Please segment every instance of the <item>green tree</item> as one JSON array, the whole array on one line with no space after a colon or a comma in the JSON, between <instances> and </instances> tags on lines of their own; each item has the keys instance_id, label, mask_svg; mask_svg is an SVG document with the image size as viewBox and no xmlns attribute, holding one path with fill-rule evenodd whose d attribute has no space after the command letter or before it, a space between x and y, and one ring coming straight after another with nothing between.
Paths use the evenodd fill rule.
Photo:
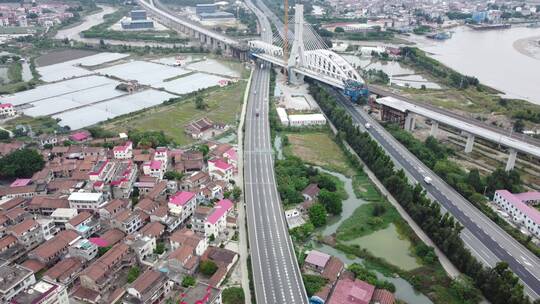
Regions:
<instances>
[{"instance_id":1,"label":"green tree","mask_svg":"<svg viewBox=\"0 0 540 304\"><path fill-rule=\"evenodd\" d=\"M225 304L244 304L245 302L245 298L243 289L239 287L231 287L224 289L222 293L222 303Z\"/></svg>"},{"instance_id":2,"label":"green tree","mask_svg":"<svg viewBox=\"0 0 540 304\"><path fill-rule=\"evenodd\" d=\"M481 300L481 296L478 290L475 286L473 280L469 277L464 275L460 275L459 277L453 280L451 286L451 290L460 298L463 303L477 303Z\"/></svg>"},{"instance_id":3,"label":"green tree","mask_svg":"<svg viewBox=\"0 0 540 304\"><path fill-rule=\"evenodd\" d=\"M340 27L336 27L334 30L335 33L343 33L345 32L344 28Z\"/></svg>"},{"instance_id":4,"label":"green tree","mask_svg":"<svg viewBox=\"0 0 540 304\"><path fill-rule=\"evenodd\" d=\"M203 110L207 108L208 106L208 105L204 99L201 95L197 95L195 98L195 105L196 109Z\"/></svg>"},{"instance_id":5,"label":"green tree","mask_svg":"<svg viewBox=\"0 0 540 304\"><path fill-rule=\"evenodd\" d=\"M10 138L9 134L10 133L4 130L0 130L0 140L5 140Z\"/></svg>"},{"instance_id":6,"label":"green tree","mask_svg":"<svg viewBox=\"0 0 540 304\"><path fill-rule=\"evenodd\" d=\"M342 202L341 198L339 194L335 192L331 192L325 189L322 189L319 193L318 197L318 201L323 205L328 213L335 215L337 215L341 214L342 210Z\"/></svg>"},{"instance_id":7,"label":"green tree","mask_svg":"<svg viewBox=\"0 0 540 304\"><path fill-rule=\"evenodd\" d=\"M185 276L182 280L181 285L185 288L192 286L194 286L196 283L196 279L194 277L187 275L189 276Z\"/></svg>"},{"instance_id":8,"label":"green tree","mask_svg":"<svg viewBox=\"0 0 540 304\"><path fill-rule=\"evenodd\" d=\"M218 269L218 266L213 261L209 260L206 260L201 262L199 268L200 268L200 272L208 277L213 275Z\"/></svg>"},{"instance_id":9,"label":"green tree","mask_svg":"<svg viewBox=\"0 0 540 304\"><path fill-rule=\"evenodd\" d=\"M321 227L325 225L327 221L327 213L325 208L322 204L318 203L316 203L310 208L309 209L309 218L311 222L316 227Z\"/></svg>"},{"instance_id":10,"label":"green tree","mask_svg":"<svg viewBox=\"0 0 540 304\"><path fill-rule=\"evenodd\" d=\"M160 255L165 252L166 249L165 244L166 243L160 242L159 241L156 245L156 247L154 251L154 253Z\"/></svg>"},{"instance_id":11,"label":"green tree","mask_svg":"<svg viewBox=\"0 0 540 304\"><path fill-rule=\"evenodd\" d=\"M525 125L522 119L517 119L519 120L516 120L513 126L513 130L518 133L522 133L524 131Z\"/></svg>"},{"instance_id":12,"label":"green tree","mask_svg":"<svg viewBox=\"0 0 540 304\"><path fill-rule=\"evenodd\" d=\"M140 268L137 266L133 266L133 268L132 266L128 272L127 278L127 282L129 283L132 283L137 279L140 274Z\"/></svg>"},{"instance_id":13,"label":"green tree","mask_svg":"<svg viewBox=\"0 0 540 304\"><path fill-rule=\"evenodd\" d=\"M232 191L232 197L234 201L238 201L239 200L242 193L241 189L237 186L235 186Z\"/></svg>"},{"instance_id":14,"label":"green tree","mask_svg":"<svg viewBox=\"0 0 540 304\"><path fill-rule=\"evenodd\" d=\"M305 274L302 275L307 294L309 297L313 296L316 292L320 291L323 286L327 283L327 279L317 275Z\"/></svg>"},{"instance_id":15,"label":"green tree","mask_svg":"<svg viewBox=\"0 0 540 304\"><path fill-rule=\"evenodd\" d=\"M471 186L475 191L479 193L483 193L484 189L484 184L480 176L479 171L478 169L473 169L468 173L467 180L467 184Z\"/></svg>"},{"instance_id":16,"label":"green tree","mask_svg":"<svg viewBox=\"0 0 540 304\"><path fill-rule=\"evenodd\" d=\"M99 247L98 250L98 256L100 257L106 253L106 252L112 248L112 246L107 246L105 247Z\"/></svg>"},{"instance_id":17,"label":"green tree","mask_svg":"<svg viewBox=\"0 0 540 304\"><path fill-rule=\"evenodd\" d=\"M183 173L176 171L166 171L163 178L169 180L177 180L177 181L182 179L184 175Z\"/></svg>"},{"instance_id":18,"label":"green tree","mask_svg":"<svg viewBox=\"0 0 540 304\"><path fill-rule=\"evenodd\" d=\"M334 192L337 190L337 186L335 181L330 175L324 174L319 174L317 178L317 184L320 189L325 189L329 191Z\"/></svg>"},{"instance_id":19,"label":"green tree","mask_svg":"<svg viewBox=\"0 0 540 304\"><path fill-rule=\"evenodd\" d=\"M0 176L7 178L30 177L36 172L43 169L45 162L41 154L39 154L36 150L32 149L24 148L26 149L17 150L5 156L0 159Z\"/></svg>"},{"instance_id":20,"label":"green tree","mask_svg":"<svg viewBox=\"0 0 540 304\"><path fill-rule=\"evenodd\" d=\"M197 146L197 150L203 153L203 157L206 157L208 155L209 151L210 150L208 145L204 144Z\"/></svg>"}]
</instances>

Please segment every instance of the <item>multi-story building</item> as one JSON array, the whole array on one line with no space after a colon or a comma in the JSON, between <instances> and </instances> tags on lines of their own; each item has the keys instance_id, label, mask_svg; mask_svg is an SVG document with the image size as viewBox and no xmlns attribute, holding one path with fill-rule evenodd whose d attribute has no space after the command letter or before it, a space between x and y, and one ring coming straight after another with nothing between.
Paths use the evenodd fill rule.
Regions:
<instances>
[{"instance_id":1,"label":"multi-story building","mask_svg":"<svg viewBox=\"0 0 540 304\"><path fill-rule=\"evenodd\" d=\"M101 293L107 290L111 287L109 283L118 269L123 266L127 266L132 265L133 261L130 255L129 246L124 243L119 243L114 246L82 272L80 276L80 280L81 286Z\"/></svg>"},{"instance_id":2,"label":"multi-story building","mask_svg":"<svg viewBox=\"0 0 540 304\"><path fill-rule=\"evenodd\" d=\"M133 145L131 141L128 141L124 143L124 145L119 146L115 146L113 149L113 154L115 159L123 160L130 159L133 157Z\"/></svg>"},{"instance_id":3,"label":"multi-story building","mask_svg":"<svg viewBox=\"0 0 540 304\"><path fill-rule=\"evenodd\" d=\"M142 263L147 257L151 256L156 248L156 239L152 237L148 236L143 236L139 234L132 239L128 239L126 242L137 256L137 257Z\"/></svg>"},{"instance_id":4,"label":"multi-story building","mask_svg":"<svg viewBox=\"0 0 540 304\"><path fill-rule=\"evenodd\" d=\"M127 296L123 298L123 303L130 304L145 304L160 303L170 291L173 286L173 282L168 279L166 275L161 272L151 269L141 274L127 289Z\"/></svg>"},{"instance_id":5,"label":"multi-story building","mask_svg":"<svg viewBox=\"0 0 540 304\"><path fill-rule=\"evenodd\" d=\"M17 238L18 242L29 248L32 248L43 242L44 238L41 227L38 222L32 219L27 219L11 227L7 230L7 234L9 234Z\"/></svg>"},{"instance_id":6,"label":"multi-story building","mask_svg":"<svg viewBox=\"0 0 540 304\"><path fill-rule=\"evenodd\" d=\"M98 247L87 239L83 238L77 240L73 245L69 246L68 251L71 257L78 257L83 259L87 261L89 261L93 259L97 256L98 252Z\"/></svg>"},{"instance_id":7,"label":"multi-story building","mask_svg":"<svg viewBox=\"0 0 540 304\"><path fill-rule=\"evenodd\" d=\"M74 208L78 210L87 210L91 211L96 212L106 204L107 202L103 193L83 192L75 192L70 195L68 199L70 208Z\"/></svg>"},{"instance_id":8,"label":"multi-story building","mask_svg":"<svg viewBox=\"0 0 540 304\"><path fill-rule=\"evenodd\" d=\"M67 289L64 285L43 280L41 280L16 296L11 302L13 304L25 304L29 303L36 304L69 304Z\"/></svg>"},{"instance_id":9,"label":"multi-story building","mask_svg":"<svg viewBox=\"0 0 540 304\"><path fill-rule=\"evenodd\" d=\"M540 192L529 192L517 194L513 194L506 190L496 190L494 196L493 201L509 214L509 215L515 223L525 226L531 234L540 239L540 212L534 208L529 206L528 204L537 204L540 200Z\"/></svg>"},{"instance_id":10,"label":"multi-story building","mask_svg":"<svg viewBox=\"0 0 540 304\"><path fill-rule=\"evenodd\" d=\"M15 116L16 113L12 104L8 103L3 103L5 104L0 104L0 118L3 118Z\"/></svg>"},{"instance_id":11,"label":"multi-story building","mask_svg":"<svg viewBox=\"0 0 540 304\"><path fill-rule=\"evenodd\" d=\"M4 265L0 266L0 272L2 279L0 282L0 303L8 303L16 296L21 292L27 288L35 283L35 279L34 275L32 271L21 266L16 264L11 265Z\"/></svg>"},{"instance_id":12,"label":"multi-story building","mask_svg":"<svg viewBox=\"0 0 540 304\"><path fill-rule=\"evenodd\" d=\"M133 190L134 184L137 178L138 173L137 166L130 160L126 160L128 161L117 162L116 166L115 171L111 179L110 184L111 189L113 198L129 198Z\"/></svg>"},{"instance_id":13,"label":"multi-story building","mask_svg":"<svg viewBox=\"0 0 540 304\"><path fill-rule=\"evenodd\" d=\"M196 197L195 193L184 191L178 192L172 196L170 198L168 203L169 211L171 214L180 218L182 222L185 222L193 213L196 207Z\"/></svg>"},{"instance_id":14,"label":"multi-story building","mask_svg":"<svg viewBox=\"0 0 540 304\"><path fill-rule=\"evenodd\" d=\"M100 225L98 220L94 219L93 215L87 211L83 211L76 216L70 220L65 224L65 228L69 230L73 230L77 232L82 238L88 238L100 229Z\"/></svg>"},{"instance_id":15,"label":"multi-story building","mask_svg":"<svg viewBox=\"0 0 540 304\"><path fill-rule=\"evenodd\" d=\"M142 220L139 212L135 212L130 210L124 210L118 214L113 218L111 222L112 226L117 228L124 232L124 233L129 234L133 233L141 228L144 224Z\"/></svg>"},{"instance_id":16,"label":"multi-story building","mask_svg":"<svg viewBox=\"0 0 540 304\"><path fill-rule=\"evenodd\" d=\"M75 231L68 230L61 231L51 239L43 243L29 253L28 256L31 259L35 259L46 265L53 265L67 253L68 247L76 241L80 237Z\"/></svg>"},{"instance_id":17,"label":"multi-story building","mask_svg":"<svg viewBox=\"0 0 540 304\"><path fill-rule=\"evenodd\" d=\"M44 240L50 240L57 233L59 229L56 227L55 222L52 218L40 218L36 220L40 226Z\"/></svg>"},{"instance_id":18,"label":"multi-story building","mask_svg":"<svg viewBox=\"0 0 540 304\"><path fill-rule=\"evenodd\" d=\"M51 217L55 223L56 226L61 229L64 229L67 222L69 222L72 218L76 217L78 213L77 209L71 208L58 208L51 213Z\"/></svg>"},{"instance_id":19,"label":"multi-story building","mask_svg":"<svg viewBox=\"0 0 540 304\"><path fill-rule=\"evenodd\" d=\"M208 240L202 236L196 235L194 231L184 228L175 232L171 235L169 239L171 248L171 250L175 250L182 246L189 246L195 249L195 254L200 257L205 252L208 247Z\"/></svg>"},{"instance_id":20,"label":"multi-story building","mask_svg":"<svg viewBox=\"0 0 540 304\"><path fill-rule=\"evenodd\" d=\"M200 233L206 237L211 237L218 238L226 233L227 225L226 219L228 214L233 208L233 204L229 199L225 199L220 201L211 209L207 212L200 214L203 216L197 216L197 212L193 219L192 225L192 229L197 232Z\"/></svg>"},{"instance_id":21,"label":"multi-story building","mask_svg":"<svg viewBox=\"0 0 540 304\"><path fill-rule=\"evenodd\" d=\"M210 176L214 179L225 181L229 181L233 178L234 168L231 164L228 163L221 159L216 159L214 160L209 160L208 163L208 172Z\"/></svg>"}]
</instances>

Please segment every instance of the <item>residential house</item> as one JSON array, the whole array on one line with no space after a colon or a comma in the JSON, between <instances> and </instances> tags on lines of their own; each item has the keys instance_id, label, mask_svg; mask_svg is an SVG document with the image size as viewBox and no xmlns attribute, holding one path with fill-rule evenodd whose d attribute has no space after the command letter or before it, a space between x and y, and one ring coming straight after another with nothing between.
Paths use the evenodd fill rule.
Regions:
<instances>
[{"instance_id":1,"label":"residential house","mask_svg":"<svg viewBox=\"0 0 540 304\"><path fill-rule=\"evenodd\" d=\"M16 264L12 264L10 265L4 265L0 266L0 272L2 275L2 279L0 282L0 303L10 303L13 298L36 282L34 275L32 271L21 266Z\"/></svg>"},{"instance_id":2,"label":"residential house","mask_svg":"<svg viewBox=\"0 0 540 304\"><path fill-rule=\"evenodd\" d=\"M4 104L0 104L0 118L5 119L3 118L12 117L16 115L16 113L12 104L10 103L2 103Z\"/></svg>"},{"instance_id":3,"label":"residential house","mask_svg":"<svg viewBox=\"0 0 540 304\"><path fill-rule=\"evenodd\" d=\"M320 190L317 184L311 183L313 184L309 184L302 192L302 194L305 200L310 201L312 201L316 199L320 191Z\"/></svg>"},{"instance_id":4,"label":"residential house","mask_svg":"<svg viewBox=\"0 0 540 304\"><path fill-rule=\"evenodd\" d=\"M43 278L53 282L57 282L63 284L67 286L71 286L74 281L78 278L79 273L83 270L83 263L80 258L71 257L63 259L50 268L44 273Z\"/></svg>"},{"instance_id":5,"label":"residential house","mask_svg":"<svg viewBox=\"0 0 540 304\"><path fill-rule=\"evenodd\" d=\"M195 193L184 191L178 192L174 195L170 197L168 205L170 213L180 218L181 222L185 222L193 213L197 204L196 199Z\"/></svg>"},{"instance_id":6,"label":"residential house","mask_svg":"<svg viewBox=\"0 0 540 304\"><path fill-rule=\"evenodd\" d=\"M51 216L57 209L62 208L70 208L68 199L63 198L44 196L37 196L33 197L26 207L27 211L35 215L47 216Z\"/></svg>"},{"instance_id":7,"label":"residential house","mask_svg":"<svg viewBox=\"0 0 540 304\"><path fill-rule=\"evenodd\" d=\"M200 256L205 252L208 247L208 242L206 238L196 235L193 231L186 228L182 228L181 230L175 232L171 235L169 239L171 248L171 250L175 250L182 246L190 246L195 248L195 255Z\"/></svg>"},{"instance_id":8,"label":"residential house","mask_svg":"<svg viewBox=\"0 0 540 304\"><path fill-rule=\"evenodd\" d=\"M130 254L129 246L124 243L119 243L115 245L102 256L95 261L80 274L80 283L82 287L101 293L107 290L111 287L110 282L114 277L117 271L122 267L127 267L133 264L133 260Z\"/></svg>"},{"instance_id":9,"label":"residential house","mask_svg":"<svg viewBox=\"0 0 540 304\"><path fill-rule=\"evenodd\" d=\"M227 230L227 220L226 222L227 215L234 207L233 203L229 199L224 199L219 201L214 207L210 209L206 207L200 207L196 209L201 212L195 212L192 222L192 229L197 232L200 233L206 237L213 238L219 238L225 235Z\"/></svg>"},{"instance_id":10,"label":"residential house","mask_svg":"<svg viewBox=\"0 0 540 304\"><path fill-rule=\"evenodd\" d=\"M156 239L152 237L148 236L143 236L138 234L136 235L128 236L126 243L137 256L138 259L141 263L153 254L153 253L156 248Z\"/></svg>"},{"instance_id":11,"label":"residential house","mask_svg":"<svg viewBox=\"0 0 540 304\"><path fill-rule=\"evenodd\" d=\"M75 232L71 230L65 230L61 231L51 239L43 243L29 253L28 254L28 258L35 259L46 265L52 265L60 259L67 253L69 245L73 244L80 236Z\"/></svg>"},{"instance_id":12,"label":"residential house","mask_svg":"<svg viewBox=\"0 0 540 304\"><path fill-rule=\"evenodd\" d=\"M25 247L32 248L43 242L44 238L42 229L38 222L34 220L29 218L7 229L7 234L11 235L17 239L19 243L23 244Z\"/></svg>"},{"instance_id":13,"label":"residential house","mask_svg":"<svg viewBox=\"0 0 540 304\"><path fill-rule=\"evenodd\" d=\"M165 231L165 226L162 224L158 222L151 222L149 223L148 223L139 230L139 231L143 236L147 236L155 238L157 240L159 240Z\"/></svg>"},{"instance_id":14,"label":"residential house","mask_svg":"<svg viewBox=\"0 0 540 304\"><path fill-rule=\"evenodd\" d=\"M127 289L127 296L124 296L123 303L130 304L147 304L160 303L171 290L173 286L173 282L169 280L164 273L151 269L149 269L140 275Z\"/></svg>"},{"instance_id":15,"label":"residential house","mask_svg":"<svg viewBox=\"0 0 540 304\"><path fill-rule=\"evenodd\" d=\"M131 203L128 199L114 199L108 203L98 211L100 218L105 219L110 219L115 216L122 211L130 207Z\"/></svg>"},{"instance_id":16,"label":"residential house","mask_svg":"<svg viewBox=\"0 0 540 304\"><path fill-rule=\"evenodd\" d=\"M304 265L305 268L320 273L322 273L330 259L330 255L327 254L316 250L311 250L308 254L305 260Z\"/></svg>"},{"instance_id":17,"label":"residential house","mask_svg":"<svg viewBox=\"0 0 540 304\"><path fill-rule=\"evenodd\" d=\"M368 304L371 302L375 288L374 286L370 284L360 280L354 280L347 278L338 280L338 281L330 297L326 303L331 304Z\"/></svg>"},{"instance_id":18,"label":"residential house","mask_svg":"<svg viewBox=\"0 0 540 304\"><path fill-rule=\"evenodd\" d=\"M143 221L141 217L141 213L139 212L129 210L125 209L127 210L122 211L112 218L111 222L112 226L119 229L125 233L129 234L133 233L138 230L143 226Z\"/></svg>"},{"instance_id":19,"label":"residential house","mask_svg":"<svg viewBox=\"0 0 540 304\"><path fill-rule=\"evenodd\" d=\"M65 225L66 229L75 231L83 238L87 238L99 230L101 227L98 220L94 219L93 215L87 211L83 211L68 221Z\"/></svg>"},{"instance_id":20,"label":"residential house","mask_svg":"<svg viewBox=\"0 0 540 304\"><path fill-rule=\"evenodd\" d=\"M218 266L218 270L210 277L209 281L209 285L218 287L223 281L230 270L238 260L238 255L237 253L227 249L218 247L208 247L201 258L201 261L210 260L214 262Z\"/></svg>"},{"instance_id":21,"label":"residential house","mask_svg":"<svg viewBox=\"0 0 540 304\"><path fill-rule=\"evenodd\" d=\"M38 222L38 223L42 232L41 232L45 241L50 240L59 230L56 226L54 220L51 218L39 218L35 220Z\"/></svg>"},{"instance_id":22,"label":"residential house","mask_svg":"<svg viewBox=\"0 0 540 304\"><path fill-rule=\"evenodd\" d=\"M83 192L75 192L70 195L68 199L70 208L74 208L80 210L88 210L93 212L97 212L101 208L105 206L107 202L103 193Z\"/></svg>"},{"instance_id":23,"label":"residential house","mask_svg":"<svg viewBox=\"0 0 540 304\"><path fill-rule=\"evenodd\" d=\"M230 164L221 159L214 159L208 161L208 170L210 177L217 180L228 181L233 179L234 167Z\"/></svg>"},{"instance_id":24,"label":"residential house","mask_svg":"<svg viewBox=\"0 0 540 304\"><path fill-rule=\"evenodd\" d=\"M65 226L70 220L78 215L78 213L77 209L69 208L57 208L51 215L51 217L58 228L63 229L65 228Z\"/></svg>"},{"instance_id":25,"label":"residential house","mask_svg":"<svg viewBox=\"0 0 540 304\"><path fill-rule=\"evenodd\" d=\"M131 141L126 141L123 145L119 146L115 146L113 149L113 154L115 159L125 160L127 159L131 159L133 156L133 145Z\"/></svg>"},{"instance_id":26,"label":"residential house","mask_svg":"<svg viewBox=\"0 0 540 304\"><path fill-rule=\"evenodd\" d=\"M72 245L67 249L71 257L77 257L89 261L93 260L97 256L98 252L98 246L87 239L83 238L78 240Z\"/></svg>"},{"instance_id":27,"label":"residential house","mask_svg":"<svg viewBox=\"0 0 540 304\"><path fill-rule=\"evenodd\" d=\"M24 304L28 303L37 304L47 304L52 303L65 304L69 304L68 294L66 286L61 284L55 283L49 281L41 280L19 294L14 298L11 301L12 304Z\"/></svg>"},{"instance_id":28,"label":"residential house","mask_svg":"<svg viewBox=\"0 0 540 304\"><path fill-rule=\"evenodd\" d=\"M168 259L168 264L170 268L176 271L189 275L193 275L198 267L200 258L195 254L195 248L187 245L178 247L178 248L169 254Z\"/></svg>"},{"instance_id":29,"label":"residential house","mask_svg":"<svg viewBox=\"0 0 540 304\"><path fill-rule=\"evenodd\" d=\"M221 289L206 284L201 282L197 282L196 285L189 288L183 293L182 301L186 303L193 303L216 304L221 304L222 300Z\"/></svg>"}]
</instances>

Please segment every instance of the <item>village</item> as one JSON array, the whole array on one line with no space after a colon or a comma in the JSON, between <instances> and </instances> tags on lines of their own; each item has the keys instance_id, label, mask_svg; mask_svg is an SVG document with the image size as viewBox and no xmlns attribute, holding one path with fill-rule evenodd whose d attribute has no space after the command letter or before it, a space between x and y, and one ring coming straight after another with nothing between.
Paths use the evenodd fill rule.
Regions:
<instances>
[{"instance_id":1,"label":"village","mask_svg":"<svg viewBox=\"0 0 540 304\"><path fill-rule=\"evenodd\" d=\"M64 137L49 138L40 151L46 161L43 168L31 177L18 179L0 190L1 206L0 272L7 275L1 283L1 302L30 303L36 298L51 297L67 299L69 290L70 304L73 300L88 303L108 302L141 303L153 299L172 299L193 303L201 299L220 299L222 285L234 285L237 279L238 242L237 219L238 209L243 207L236 203L241 195L239 188L235 186L238 172L236 148L230 144L207 141L198 147L186 150L144 146L141 142L133 143L124 133L113 139L116 144L112 149L91 145L96 142L88 131L81 130ZM3 145L3 149L21 149L14 144ZM70 146L62 145L66 141L73 142ZM190 126L190 132L195 132L195 126Z\"/></svg>"}]
</instances>

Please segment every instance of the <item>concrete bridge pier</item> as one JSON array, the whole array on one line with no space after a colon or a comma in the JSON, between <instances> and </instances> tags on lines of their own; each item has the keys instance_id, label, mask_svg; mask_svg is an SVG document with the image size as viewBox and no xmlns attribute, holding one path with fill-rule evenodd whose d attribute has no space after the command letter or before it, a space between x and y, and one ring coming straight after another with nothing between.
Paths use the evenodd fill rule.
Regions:
<instances>
[{"instance_id":1,"label":"concrete bridge pier","mask_svg":"<svg viewBox=\"0 0 540 304\"><path fill-rule=\"evenodd\" d=\"M430 134L430 136L432 136L436 138L437 137L439 124L437 121L432 121L431 129Z\"/></svg>"},{"instance_id":2,"label":"concrete bridge pier","mask_svg":"<svg viewBox=\"0 0 540 304\"><path fill-rule=\"evenodd\" d=\"M517 156L517 151L514 149L510 149L509 154L509 156L506 164L505 171L510 171L514 168Z\"/></svg>"},{"instance_id":3,"label":"concrete bridge pier","mask_svg":"<svg viewBox=\"0 0 540 304\"><path fill-rule=\"evenodd\" d=\"M407 131L412 131L415 129L415 125L416 115L412 113L407 113L407 115L405 119L405 124L404 129Z\"/></svg>"},{"instance_id":4,"label":"concrete bridge pier","mask_svg":"<svg viewBox=\"0 0 540 304\"><path fill-rule=\"evenodd\" d=\"M291 69L289 69L289 83L295 85L302 85L304 82L304 75L296 72Z\"/></svg>"},{"instance_id":5,"label":"concrete bridge pier","mask_svg":"<svg viewBox=\"0 0 540 304\"><path fill-rule=\"evenodd\" d=\"M473 147L475 138L475 136L471 134L467 133L464 133L467 135L467 139L465 149L465 153L469 153L472 152Z\"/></svg>"}]
</instances>

